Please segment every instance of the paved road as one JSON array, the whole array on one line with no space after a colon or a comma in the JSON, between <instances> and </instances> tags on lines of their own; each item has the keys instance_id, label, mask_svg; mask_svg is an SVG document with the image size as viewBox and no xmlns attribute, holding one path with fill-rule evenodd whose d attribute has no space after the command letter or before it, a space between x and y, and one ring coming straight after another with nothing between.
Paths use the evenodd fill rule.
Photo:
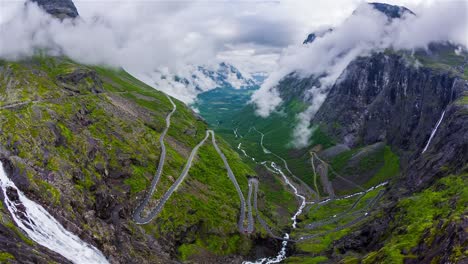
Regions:
<instances>
[{"instance_id":1,"label":"paved road","mask_svg":"<svg viewBox=\"0 0 468 264\"><path fill-rule=\"evenodd\" d=\"M258 209L258 204L257 200L258 196L258 180L255 178L253 178L248 181L254 186L255 191L254 192L254 209L256 213L256 216L257 220L260 224L266 231L271 237L279 240L286 241L294 242L294 240L278 236L274 234L266 222L262 218Z\"/></svg>"},{"instance_id":2,"label":"paved road","mask_svg":"<svg viewBox=\"0 0 468 264\"><path fill-rule=\"evenodd\" d=\"M162 207L157 207L146 217L142 217L141 214L145 207L148 203L154 193L154 192L162 174L165 162L166 154L166 149L164 141L165 136L170 126L170 119L172 115L176 110L176 106L172 100L168 95L167 97L173 106L173 110L167 115L166 120L166 126L161 135L160 136L159 140L161 147L161 154L158 166L157 171L152 181L150 189L146 194L144 198L140 204L136 209L133 216L134 220L137 224L145 224L151 221L160 211ZM199 144L194 149L190 155L189 160L191 156L192 160L194 155L198 149ZM164 205L168 198L166 200L162 199L159 204L163 203ZM202 141L203 144L208 134ZM188 163L186 164L191 164L191 161Z\"/></svg>"},{"instance_id":3,"label":"paved road","mask_svg":"<svg viewBox=\"0 0 468 264\"><path fill-rule=\"evenodd\" d=\"M254 225L252 209L252 190L253 190L252 186L253 184L251 179L249 179L249 185L248 183L249 188L248 197L248 226L246 231L249 233L252 233L254 229Z\"/></svg>"},{"instance_id":4,"label":"paved road","mask_svg":"<svg viewBox=\"0 0 468 264\"><path fill-rule=\"evenodd\" d=\"M365 193L361 195L360 195L352 205L351 207L340 213L333 216L333 217L323 220L314 222L305 226L306 229L314 229L330 223L336 222L344 217L349 215L349 214L357 205L365 195Z\"/></svg>"},{"instance_id":5,"label":"paved road","mask_svg":"<svg viewBox=\"0 0 468 264\"><path fill-rule=\"evenodd\" d=\"M209 130L208 132L212 134L212 141L213 145L221 158L222 159L227 171L228 176L234 185L238 193L241 203L241 205L239 221L238 227L241 232L247 232L248 234L248 227L246 230L244 227L245 215L246 205L245 201L244 196L236 179L229 165L225 156L217 145L213 131ZM249 223L249 225L254 225L251 223Z\"/></svg>"},{"instance_id":6,"label":"paved road","mask_svg":"<svg viewBox=\"0 0 468 264\"><path fill-rule=\"evenodd\" d=\"M350 216L358 216L345 224L341 225L340 225L335 228L325 232L316 234L303 236L298 239L297 242L311 239L317 237L326 235L333 232L336 232L349 227L361 221L369 215L369 210L370 210L375 206L377 202L383 195L385 191L381 190L366 206L367 207L363 209L347 215Z\"/></svg>"},{"instance_id":7,"label":"paved road","mask_svg":"<svg viewBox=\"0 0 468 264\"><path fill-rule=\"evenodd\" d=\"M314 154L315 153L311 152L311 157L310 161L315 174L315 173L316 172L320 177L321 182L323 187L327 194L329 194L329 197L333 199L335 196L334 190L331 183L328 178L328 164L322 163L317 166L317 168L315 168L314 158ZM314 183L316 180L316 175L315 175L314 176Z\"/></svg>"},{"instance_id":8,"label":"paved road","mask_svg":"<svg viewBox=\"0 0 468 264\"><path fill-rule=\"evenodd\" d=\"M240 200L240 214L238 224L239 232L252 233L254 224L252 214L251 206L249 203L249 216L247 226L247 228L244 228L244 224L246 216L246 203L242 192L235 176L225 156L216 143L215 134L213 130L207 130L204 139L197 144L191 152L183 170L176 181L168 190L159 201L156 207L146 216L142 216L143 211L151 199L162 175L166 157L166 148L164 143L164 139L170 127L170 119L172 115L176 110L176 106L170 97L167 97L173 106L173 110L166 116L166 126L159 139L161 146L161 154L157 171L152 181L150 189L148 190L139 206L135 209L133 217L134 221L138 224L147 224L157 216L162 210L165 204L185 179L192 164L193 160L199 149L211 135L213 145L221 158L227 171L227 175L234 185L239 196ZM249 188L249 202L250 200L251 191Z\"/></svg>"},{"instance_id":9,"label":"paved road","mask_svg":"<svg viewBox=\"0 0 468 264\"><path fill-rule=\"evenodd\" d=\"M343 180L352 185L353 185L363 191L366 191L363 187L355 183L350 180L349 180L344 177L343 177L334 170L332 166L331 166L327 163L318 157L318 156L315 152L311 152L313 157L314 157L318 160L323 164L327 166L333 174L337 175L335 176Z\"/></svg>"}]
</instances>

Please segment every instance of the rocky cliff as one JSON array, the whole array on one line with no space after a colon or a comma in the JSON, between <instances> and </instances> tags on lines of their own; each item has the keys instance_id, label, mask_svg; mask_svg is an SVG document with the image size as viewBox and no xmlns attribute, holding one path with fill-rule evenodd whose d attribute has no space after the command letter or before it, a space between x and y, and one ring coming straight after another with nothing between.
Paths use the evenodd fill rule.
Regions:
<instances>
[{"instance_id":1,"label":"rocky cliff","mask_svg":"<svg viewBox=\"0 0 468 264\"><path fill-rule=\"evenodd\" d=\"M327 98L311 122L340 146L352 148L332 155L337 158L326 157L325 153L334 152L330 149L323 152L322 157L329 159L336 169L354 182L365 183L368 173L360 168L369 166L369 160L362 159L353 168L353 159L382 143L389 146L399 156L401 173L390 179L391 183L378 214L354 227L342 238L336 240L332 249L325 254L331 260L361 261L365 263L394 263L463 262L467 255L457 253L451 248L458 248L464 253L468 247L468 239L462 230L466 227L466 219L461 216L466 213L466 187L468 156L468 82L464 67L467 57L465 52L455 54L455 47L443 44L433 44L428 51L419 51L413 56L406 52L385 51L358 58L349 64L336 83L330 88ZM306 88L315 85L314 77L299 79L290 74L278 86L283 99L287 101L302 97ZM345 157L347 162L343 170L339 169ZM339 182L333 181L334 187L338 186Z\"/></svg>"},{"instance_id":2,"label":"rocky cliff","mask_svg":"<svg viewBox=\"0 0 468 264\"><path fill-rule=\"evenodd\" d=\"M455 170L449 172L458 172L466 161L466 133L459 128L467 125L466 120L464 106L457 102L468 92L468 83L461 75L449 70L440 70L422 66L416 67L410 64L405 56L392 53L379 53L369 57L359 58L351 63L346 69L338 81L331 89L326 100L314 118L313 122L321 125L327 134L331 135L337 140L351 147L369 145L378 142L385 142L396 149L402 158L402 167L414 167L407 164L422 156L426 160L436 150L444 154L444 147L437 148L436 142L442 138L450 151L445 154L450 156L455 164L451 164L444 158L446 165ZM429 145L426 153L421 154L428 142L434 128L445 111L445 115L440 129ZM412 176L409 185L416 187L422 183L417 176ZM441 168L434 168L433 172L423 171L425 179L430 178L429 174L434 174ZM443 131L450 128L450 131Z\"/></svg>"},{"instance_id":3,"label":"rocky cliff","mask_svg":"<svg viewBox=\"0 0 468 264\"><path fill-rule=\"evenodd\" d=\"M35 3L36 3L43 9L48 13L60 19L69 18L75 18L79 16L78 12L72 0L28 0Z\"/></svg>"}]
</instances>

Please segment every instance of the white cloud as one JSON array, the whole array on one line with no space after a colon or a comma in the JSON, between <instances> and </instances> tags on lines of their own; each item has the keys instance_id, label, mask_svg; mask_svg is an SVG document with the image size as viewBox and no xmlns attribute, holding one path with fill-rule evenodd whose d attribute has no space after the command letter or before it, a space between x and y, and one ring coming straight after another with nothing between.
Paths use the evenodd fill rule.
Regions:
<instances>
[{"instance_id":1,"label":"white cloud","mask_svg":"<svg viewBox=\"0 0 468 264\"><path fill-rule=\"evenodd\" d=\"M222 60L227 60L243 71L251 73L261 71L272 72L264 87L253 99L258 105L260 114L266 115L282 102L272 87L285 75L295 70L303 74L318 72L324 69L329 73L328 82L332 82L354 55L366 50L366 46L381 45L374 39L380 37L381 30L369 20L346 22L348 30L340 30L306 48L300 45L308 33L325 25L337 26L342 23L362 0L334 0L231 1L213 0L184 1L82 0L74 1L82 18L72 23L68 21L60 22L31 5L24 7L24 0L0 0L0 58L17 59L32 55L36 49L47 49L53 54L64 54L82 63L121 66L134 73L144 74L156 70L176 73L183 72L194 65L215 65ZM395 38L393 43L403 46L412 45L406 41L417 35L422 44L432 38L424 32L437 33L437 38L444 39L460 26L448 21L438 24L438 19L451 13L450 18L456 18L463 9L441 9L438 15L424 0L392 0L388 2L407 5L411 8L420 3L433 17L413 21L406 31L393 29ZM162 88L179 98L193 98L192 90L169 86ZM344 59L339 61L334 57L350 47L354 47ZM446 31L419 30L425 25L438 30L449 26ZM460 29L457 33L460 38L466 36ZM368 23L360 28L359 23Z\"/></svg>"},{"instance_id":2,"label":"white cloud","mask_svg":"<svg viewBox=\"0 0 468 264\"><path fill-rule=\"evenodd\" d=\"M465 1L450 1L448 2L436 2L431 5L422 5L415 9L417 16L408 16L401 20L397 19L390 23L384 15L372 9L366 4L360 5L356 13L348 18L331 32L307 45L290 46L284 51L279 61L278 70L272 73L259 90L252 97L252 101L257 105L257 114L264 117L275 110L281 103L281 99L273 98L279 94L275 87L283 77L292 72L296 72L299 76L306 77L312 75L319 76L326 74L320 80L322 85L318 87L313 87L309 90L311 107L299 116L299 123L295 133L295 145L299 147L305 146L310 135L309 123L313 116L326 98L326 94L329 88L337 79L349 63L358 56L365 55L372 51L392 47L396 49L402 49L424 48L432 41L449 41L467 46L467 13Z\"/></svg>"}]
</instances>

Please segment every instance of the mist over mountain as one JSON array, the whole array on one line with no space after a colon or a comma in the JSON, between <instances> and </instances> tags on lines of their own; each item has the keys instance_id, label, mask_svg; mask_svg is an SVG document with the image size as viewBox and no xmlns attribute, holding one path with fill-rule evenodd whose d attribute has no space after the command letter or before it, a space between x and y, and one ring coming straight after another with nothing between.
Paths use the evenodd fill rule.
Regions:
<instances>
[{"instance_id":1,"label":"mist over mountain","mask_svg":"<svg viewBox=\"0 0 468 264\"><path fill-rule=\"evenodd\" d=\"M188 104L190 104L194 102L198 94L212 90L216 88L224 88L245 89L258 87L263 79L258 72L253 76L246 72L242 72L232 65L223 62L213 66L187 66L177 70L177 73L171 73L169 69L147 73L134 73L137 77L149 85L156 87L160 87L161 90Z\"/></svg>"},{"instance_id":2,"label":"mist over mountain","mask_svg":"<svg viewBox=\"0 0 468 264\"><path fill-rule=\"evenodd\" d=\"M141 263L226 263L231 264L317 263L468 263L468 58L468 2L460 1L391 0L387 3L369 3L359 0L202 1L140 1L30 0L0 1L0 263Z\"/></svg>"},{"instance_id":3,"label":"mist over mountain","mask_svg":"<svg viewBox=\"0 0 468 264\"><path fill-rule=\"evenodd\" d=\"M280 61L279 70L271 73L269 78L265 81L260 90L253 95L252 102L256 104L257 112L260 116L267 116L277 108L282 102L275 85L287 75L293 73L303 78L312 75L319 77L318 85L309 88L306 95L312 103L310 107L299 116L300 123L297 128L295 145L300 146L307 145L307 140L312 132L309 128L309 121L325 99L329 89L337 80L344 78L346 65L359 56L365 56L372 52L381 51L386 49L403 50L426 49L431 42L448 42L466 49L467 42L464 33L467 29L466 23L459 23L465 20L467 15L462 2L449 2L435 5L423 10L417 15L405 8L381 4L363 4L356 9L351 16L335 29L322 31L317 38L309 34L310 42L305 45L297 46L287 49ZM423 30L429 27L435 30ZM433 27L436 22L437 26Z\"/></svg>"}]
</instances>

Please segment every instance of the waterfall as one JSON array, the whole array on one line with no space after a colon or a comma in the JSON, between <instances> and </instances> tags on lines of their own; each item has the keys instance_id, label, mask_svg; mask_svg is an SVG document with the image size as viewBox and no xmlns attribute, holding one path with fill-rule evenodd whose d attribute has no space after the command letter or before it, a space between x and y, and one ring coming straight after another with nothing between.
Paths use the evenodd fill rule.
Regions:
<instances>
[{"instance_id":1,"label":"waterfall","mask_svg":"<svg viewBox=\"0 0 468 264\"><path fill-rule=\"evenodd\" d=\"M444 110L441 116L436 125L432 131L429 139L427 143L422 152L423 153L427 150L436 132L444 117L445 113L445 111Z\"/></svg>"},{"instance_id":2,"label":"waterfall","mask_svg":"<svg viewBox=\"0 0 468 264\"><path fill-rule=\"evenodd\" d=\"M61 255L74 263L94 263L98 264L103 263L109 263L103 254L99 250L83 241L77 236L68 231L56 220L40 205L29 199L17 188L13 181L10 180L6 174L2 163L0 161L0 182L5 200L4 202L17 226L25 232L32 240L45 247Z\"/></svg>"},{"instance_id":3,"label":"waterfall","mask_svg":"<svg viewBox=\"0 0 468 264\"><path fill-rule=\"evenodd\" d=\"M306 201L305 197L299 194L298 190L288 179L277 165L272 161L271 165L274 170L282 176L288 186L290 186L293 190L295 195L302 201L301 204L291 220L293 220L292 226L295 230L297 223L297 217L301 214L303 210L306 205ZM289 234L286 232L283 238L285 239L282 243L282 247L275 258L263 258L253 262L244 261L243 264L268 264L279 263L286 259L286 250L288 243L287 239L289 239Z\"/></svg>"}]
</instances>

